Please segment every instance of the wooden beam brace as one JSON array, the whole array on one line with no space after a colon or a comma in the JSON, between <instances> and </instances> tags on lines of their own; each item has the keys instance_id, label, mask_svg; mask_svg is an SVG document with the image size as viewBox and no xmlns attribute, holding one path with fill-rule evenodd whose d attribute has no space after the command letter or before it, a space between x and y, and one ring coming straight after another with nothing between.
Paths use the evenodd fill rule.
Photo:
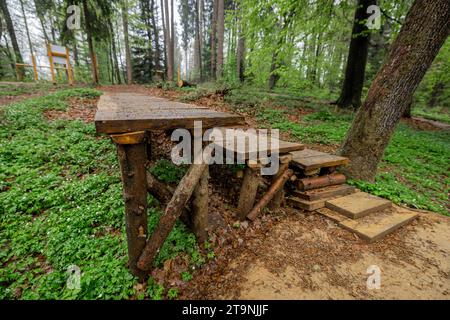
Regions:
<instances>
[{"instance_id":1,"label":"wooden beam brace","mask_svg":"<svg viewBox=\"0 0 450 320\"><path fill-rule=\"evenodd\" d=\"M276 192L272 200L268 203L268 208L273 211L279 209L281 205L283 202L285 194L284 193L284 188L281 188L280 190ZM273 182L277 180L289 167L290 161L292 160L292 156L293 155L289 154L288 155L284 155L279 157L280 161L280 164L279 169L277 173L273 178Z\"/></svg>"},{"instance_id":2,"label":"wooden beam brace","mask_svg":"<svg viewBox=\"0 0 450 320\"><path fill-rule=\"evenodd\" d=\"M253 221L259 215L261 211L274 196L277 192L278 191L283 188L286 181L290 179L290 177L294 174L293 170L289 169L288 169L284 171L282 175L277 178L266 193L257 204L250 212L247 216L247 218Z\"/></svg>"},{"instance_id":3,"label":"wooden beam brace","mask_svg":"<svg viewBox=\"0 0 450 320\"><path fill-rule=\"evenodd\" d=\"M142 270L148 271L152 269L153 262L161 247L173 228L176 221L180 216L183 210L182 210L190 198L202 175L208 166L207 164L193 164L189 169L185 176L183 177L175 191L173 196L168 204L164 213L160 219L158 225L153 233L146 243L145 247L138 261L137 266Z\"/></svg>"}]
</instances>

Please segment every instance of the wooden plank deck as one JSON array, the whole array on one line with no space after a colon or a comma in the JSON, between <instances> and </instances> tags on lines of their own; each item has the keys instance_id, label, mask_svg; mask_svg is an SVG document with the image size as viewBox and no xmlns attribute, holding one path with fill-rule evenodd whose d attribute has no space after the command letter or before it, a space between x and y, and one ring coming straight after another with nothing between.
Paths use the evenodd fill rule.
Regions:
<instances>
[{"instance_id":1,"label":"wooden plank deck","mask_svg":"<svg viewBox=\"0 0 450 320\"><path fill-rule=\"evenodd\" d=\"M292 163L300 167L305 170L310 170L322 168L327 167L331 167L343 165L347 165L349 163L349 159L344 157L333 155L318 151L310 149L305 149L300 151L290 152L293 156Z\"/></svg>"},{"instance_id":2,"label":"wooden plank deck","mask_svg":"<svg viewBox=\"0 0 450 320\"><path fill-rule=\"evenodd\" d=\"M251 134L253 141L258 141L257 136L243 129L243 134L247 138L244 140L242 135L237 139L233 145L226 145L226 133L225 128L216 128L213 130L220 130L222 133L223 141L216 140L217 143L223 144L224 149L233 153L237 156L243 159L249 159L250 152L267 152L267 156L276 151L280 154L284 154L288 153L292 151L302 150L306 147L302 144L298 143L294 143L287 141L276 139L278 142L278 148L276 149L271 146L271 140L269 134L267 137L267 144L263 144L262 148L258 148L258 143L256 142L255 144L249 145L250 138Z\"/></svg>"},{"instance_id":3,"label":"wooden plank deck","mask_svg":"<svg viewBox=\"0 0 450 320\"><path fill-rule=\"evenodd\" d=\"M171 101L161 98L152 97L144 94L124 92L114 93L109 92L102 95L99 100L95 117L95 123L97 132L110 134L149 130L185 128L192 129L195 121L202 121L203 128L209 128L219 126L232 126L244 124L244 118L241 116L223 112L216 111L203 107Z\"/></svg>"}]
</instances>

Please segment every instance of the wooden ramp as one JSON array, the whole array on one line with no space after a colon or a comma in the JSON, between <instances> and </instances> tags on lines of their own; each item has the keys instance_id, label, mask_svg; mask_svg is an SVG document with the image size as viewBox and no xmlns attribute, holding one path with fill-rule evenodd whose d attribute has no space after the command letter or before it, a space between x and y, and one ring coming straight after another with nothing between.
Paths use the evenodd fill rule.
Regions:
<instances>
[{"instance_id":1,"label":"wooden ramp","mask_svg":"<svg viewBox=\"0 0 450 320\"><path fill-rule=\"evenodd\" d=\"M306 171L329 167L333 167L345 165L349 164L349 159L344 157L333 155L326 153L310 149L304 149L304 150L292 152L290 153L293 155L292 164L297 166Z\"/></svg>"},{"instance_id":2,"label":"wooden ramp","mask_svg":"<svg viewBox=\"0 0 450 320\"><path fill-rule=\"evenodd\" d=\"M101 96L97 106L98 110L95 116L95 124L98 133L121 133L150 130L164 129L164 130L180 128L193 128L194 121L202 121L203 128L244 124L244 117L228 113L216 111L203 107L171 101L161 98L152 97L144 94L124 92L115 93L109 92Z\"/></svg>"}]
</instances>

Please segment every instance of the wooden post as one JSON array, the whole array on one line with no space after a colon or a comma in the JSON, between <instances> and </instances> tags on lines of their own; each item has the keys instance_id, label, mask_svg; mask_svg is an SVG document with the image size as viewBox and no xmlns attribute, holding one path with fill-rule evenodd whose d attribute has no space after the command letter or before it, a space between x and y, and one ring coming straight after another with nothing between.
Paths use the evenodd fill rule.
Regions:
<instances>
[{"instance_id":1,"label":"wooden post","mask_svg":"<svg viewBox=\"0 0 450 320\"><path fill-rule=\"evenodd\" d=\"M142 270L151 270L153 266L153 262L160 249L167 237L171 232L176 221L182 213L184 207L187 203L205 170L209 166L206 164L193 164L180 182L171 199L159 221L158 225L149 239L139 260L137 265Z\"/></svg>"},{"instance_id":2,"label":"wooden post","mask_svg":"<svg viewBox=\"0 0 450 320\"><path fill-rule=\"evenodd\" d=\"M38 74L37 70L36 59L34 54L32 54L32 62L33 68L34 78L37 83L39 81Z\"/></svg>"},{"instance_id":3,"label":"wooden post","mask_svg":"<svg viewBox=\"0 0 450 320\"><path fill-rule=\"evenodd\" d=\"M244 220L249 212L253 207L255 200L260 179L260 166L247 166L245 170L242 184L239 197L237 211L237 215L240 220Z\"/></svg>"},{"instance_id":4,"label":"wooden post","mask_svg":"<svg viewBox=\"0 0 450 320\"><path fill-rule=\"evenodd\" d=\"M73 75L72 68L70 62L70 57L68 47L66 47L66 68L67 66L68 77L69 85L73 86Z\"/></svg>"},{"instance_id":5,"label":"wooden post","mask_svg":"<svg viewBox=\"0 0 450 320\"><path fill-rule=\"evenodd\" d=\"M279 190L283 188L287 180L289 180L294 173L292 169L287 169L277 178L266 193L257 204L249 213L247 216L247 218L254 221L261 211L273 197Z\"/></svg>"},{"instance_id":6,"label":"wooden post","mask_svg":"<svg viewBox=\"0 0 450 320\"><path fill-rule=\"evenodd\" d=\"M191 220L192 222L192 227L195 234L199 243L203 243L207 239L208 217L208 202L209 204L208 187L209 171L207 166L200 179L199 182L194 191L193 196L192 209L193 207Z\"/></svg>"},{"instance_id":7,"label":"wooden post","mask_svg":"<svg viewBox=\"0 0 450 320\"><path fill-rule=\"evenodd\" d=\"M130 272L141 280L145 279L147 273L137 268L137 262L145 246L148 231L147 226L147 188L145 164L146 154L145 139L137 140L131 139L128 144L116 144L118 153L122 177L123 189L123 196L125 204L125 211L126 229L128 249L129 265ZM112 136L113 141L117 143L117 140Z\"/></svg>"},{"instance_id":8,"label":"wooden post","mask_svg":"<svg viewBox=\"0 0 450 320\"><path fill-rule=\"evenodd\" d=\"M292 160L292 156L293 155L289 154L284 156L280 156L279 161L280 159L280 164L279 169L277 173L273 178L273 182L275 181L288 169L290 161ZM282 188L275 194L273 198L268 205L268 208L273 211L279 209L284 198L284 189Z\"/></svg>"},{"instance_id":9,"label":"wooden post","mask_svg":"<svg viewBox=\"0 0 450 320\"><path fill-rule=\"evenodd\" d=\"M53 84L56 84L56 81L55 72L53 59L51 47L50 43L47 43L47 49L50 66L51 76Z\"/></svg>"}]
</instances>

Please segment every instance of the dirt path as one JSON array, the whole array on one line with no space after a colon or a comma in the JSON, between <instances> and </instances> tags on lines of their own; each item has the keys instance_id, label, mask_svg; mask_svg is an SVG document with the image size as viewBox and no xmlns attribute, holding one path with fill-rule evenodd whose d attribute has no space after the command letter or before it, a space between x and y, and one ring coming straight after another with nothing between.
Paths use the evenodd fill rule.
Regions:
<instances>
[{"instance_id":1,"label":"dirt path","mask_svg":"<svg viewBox=\"0 0 450 320\"><path fill-rule=\"evenodd\" d=\"M287 209L290 213L262 237L258 237L249 241L231 262L221 278L225 279L216 290L207 289L203 298L234 299L450 299L450 218L431 213L421 213L416 221L377 243L367 244L351 233L337 227L332 221L317 214L305 214L293 209ZM381 269L381 289L367 290L367 269L374 264Z\"/></svg>"}]
</instances>

